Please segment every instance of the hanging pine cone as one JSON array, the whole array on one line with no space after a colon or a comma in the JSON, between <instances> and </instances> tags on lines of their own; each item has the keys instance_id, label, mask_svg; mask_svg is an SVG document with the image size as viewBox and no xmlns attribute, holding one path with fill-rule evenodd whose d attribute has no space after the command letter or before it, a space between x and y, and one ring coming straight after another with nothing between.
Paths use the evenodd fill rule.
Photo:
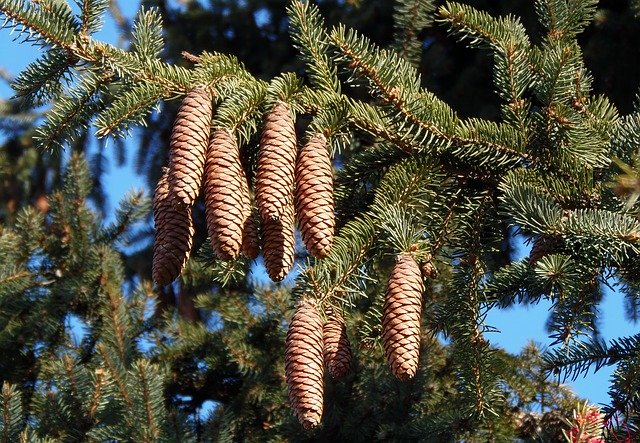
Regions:
<instances>
[{"instance_id":1,"label":"hanging pine cone","mask_svg":"<svg viewBox=\"0 0 640 443\"><path fill-rule=\"evenodd\" d=\"M296 154L296 137L293 117L288 105L282 102L278 102L267 116L259 144L259 153L257 166L255 187L256 191L256 201L262 220L279 219L284 213L287 207L293 204L294 182L294 169Z\"/></svg>"},{"instance_id":2,"label":"hanging pine cone","mask_svg":"<svg viewBox=\"0 0 640 443\"><path fill-rule=\"evenodd\" d=\"M174 123L169 146L169 180L170 200L176 209L181 209L192 206L199 192L202 180L204 165L208 144L212 114L212 96L204 87L198 87L189 92L183 100L180 106Z\"/></svg>"},{"instance_id":3,"label":"hanging pine cone","mask_svg":"<svg viewBox=\"0 0 640 443\"><path fill-rule=\"evenodd\" d=\"M285 370L290 402L298 419L305 429L316 427L321 421L323 410L323 377L324 373L322 343L322 322L316 307L311 301L302 299L297 305L286 336L285 359Z\"/></svg>"},{"instance_id":4,"label":"hanging pine cone","mask_svg":"<svg viewBox=\"0 0 640 443\"><path fill-rule=\"evenodd\" d=\"M191 250L194 231L190 207L178 211L174 209L169 200L168 183L168 177L165 173L160 179L155 190L153 205L154 221L156 231L153 252L152 276L154 281L160 285L167 285L177 278L181 273L188 259Z\"/></svg>"},{"instance_id":5,"label":"hanging pine cone","mask_svg":"<svg viewBox=\"0 0 640 443\"><path fill-rule=\"evenodd\" d=\"M251 207L247 179L241 165L239 150L234 136L227 129L216 129L212 136L206 159L204 185L206 218L208 231L214 253L221 259L226 260L236 259L241 250L243 239L243 232L246 221L251 215Z\"/></svg>"},{"instance_id":6,"label":"hanging pine cone","mask_svg":"<svg viewBox=\"0 0 640 443\"><path fill-rule=\"evenodd\" d=\"M262 219L262 247L264 256L264 260L268 275L273 281L278 282L284 279L293 266L295 255L294 221L293 206L289 205L283 209L285 210L281 218L276 220L270 219Z\"/></svg>"},{"instance_id":7,"label":"hanging pine cone","mask_svg":"<svg viewBox=\"0 0 640 443\"><path fill-rule=\"evenodd\" d=\"M350 370L352 356L350 344L346 332L346 327L343 318L336 312L332 308L326 311L328 319L323 328L323 352L325 364L332 378L337 380L348 374Z\"/></svg>"},{"instance_id":8,"label":"hanging pine cone","mask_svg":"<svg viewBox=\"0 0 640 443\"><path fill-rule=\"evenodd\" d=\"M398 256L388 282L383 309L382 330L385 354L394 375L401 380L407 380L413 378L417 372L420 344L422 297L424 287L420 269L413 256L404 254Z\"/></svg>"},{"instance_id":9,"label":"hanging pine cone","mask_svg":"<svg viewBox=\"0 0 640 443\"><path fill-rule=\"evenodd\" d=\"M540 259L547 255L551 254L556 246L556 241L552 238L545 236L540 236L534 241L529 257L529 262L530 266L534 266Z\"/></svg>"},{"instance_id":10,"label":"hanging pine cone","mask_svg":"<svg viewBox=\"0 0 640 443\"><path fill-rule=\"evenodd\" d=\"M326 257L329 253L333 241L335 222L333 192L333 181L330 158L327 149L327 141L323 134L315 134L300 151L297 158L295 174L296 182L296 211L304 244L311 255L318 258Z\"/></svg>"},{"instance_id":11,"label":"hanging pine cone","mask_svg":"<svg viewBox=\"0 0 640 443\"><path fill-rule=\"evenodd\" d=\"M438 277L438 271L435 265L434 265L432 256L429 254L423 261L420 265L421 270L423 278L427 278L434 279Z\"/></svg>"},{"instance_id":12,"label":"hanging pine cone","mask_svg":"<svg viewBox=\"0 0 640 443\"><path fill-rule=\"evenodd\" d=\"M259 230L253 211L251 212L245 221L243 232L242 252L248 259L253 259L257 258L259 254L260 244Z\"/></svg>"}]
</instances>

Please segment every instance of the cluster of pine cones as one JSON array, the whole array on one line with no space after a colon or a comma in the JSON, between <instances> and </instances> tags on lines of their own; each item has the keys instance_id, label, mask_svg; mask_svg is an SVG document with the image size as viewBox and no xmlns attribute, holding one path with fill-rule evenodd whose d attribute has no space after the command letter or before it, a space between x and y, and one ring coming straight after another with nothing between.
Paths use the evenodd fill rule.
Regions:
<instances>
[{"instance_id":1,"label":"cluster of pine cones","mask_svg":"<svg viewBox=\"0 0 640 443\"><path fill-rule=\"evenodd\" d=\"M239 149L232 130L217 127L211 134L213 96L205 87L197 87L187 94L180 105L170 140L169 166L159 181L155 191L153 208L156 233L153 251L152 278L160 285L169 284L180 275L190 255L194 232L191 210L202 187L204 193L206 220L212 249L220 260L236 260L241 253L252 260L258 256L261 244L268 276L274 281L281 281L293 267L295 255L294 224L297 218L303 241L310 254L318 258L327 256L333 242L334 226L333 180L326 138L321 134L314 134L298 152L293 114L286 103L278 101L266 117L260 141L255 183L255 198L260 220L259 230L252 208L250 187L241 163Z\"/></svg>"},{"instance_id":2,"label":"cluster of pine cones","mask_svg":"<svg viewBox=\"0 0 640 443\"><path fill-rule=\"evenodd\" d=\"M331 309L326 310L327 322L323 324L315 302L310 299L303 298L298 303L290 323L286 339L285 362L285 370L290 402L300 423L307 429L315 427L320 423L323 411L324 366L335 380L346 376L350 370L352 354L343 319L339 314Z\"/></svg>"},{"instance_id":3,"label":"cluster of pine cones","mask_svg":"<svg viewBox=\"0 0 640 443\"><path fill-rule=\"evenodd\" d=\"M252 208L250 186L241 163L239 148L231 130L217 127L211 134L213 98L207 88L199 87L189 92L180 105L170 140L169 166L156 187L153 205L156 232L152 273L154 281L161 285L169 284L180 275L190 255L194 232L191 208L203 188L207 227L213 251L220 260L236 260L240 254L255 259L262 248L267 273L273 281L281 281L292 268L294 261L294 224L297 219L304 245L312 256L322 258L328 255L333 242L334 226L333 180L326 138L321 134L315 134L298 151L293 115L287 104L278 100L266 117L260 140L254 190L260 223L259 230ZM290 400L298 418L306 429L320 424L323 408L323 382L325 365L334 379L342 378L350 371L352 354L343 318L329 307L325 312L327 321L323 324L315 301L303 297L299 302L289 326L286 340L285 367ZM383 308L382 335L386 357L394 375L401 380L413 378L417 370L420 345L420 322L424 287L420 268L412 254L400 254L389 279Z\"/></svg>"},{"instance_id":4,"label":"cluster of pine cones","mask_svg":"<svg viewBox=\"0 0 640 443\"><path fill-rule=\"evenodd\" d=\"M312 428L320 424L323 408L323 382L325 365L334 379L340 378L349 373L352 355L343 319L331 309L326 311L327 321L324 325L314 302L303 298L298 304L289 326L286 340L285 367L290 402L301 424L306 428ZM424 288L422 272L412 254L402 254L397 257L396 263L389 278L383 307L382 336L385 354L394 376L400 380L408 380L414 377L417 371L420 347L422 299Z\"/></svg>"}]
</instances>

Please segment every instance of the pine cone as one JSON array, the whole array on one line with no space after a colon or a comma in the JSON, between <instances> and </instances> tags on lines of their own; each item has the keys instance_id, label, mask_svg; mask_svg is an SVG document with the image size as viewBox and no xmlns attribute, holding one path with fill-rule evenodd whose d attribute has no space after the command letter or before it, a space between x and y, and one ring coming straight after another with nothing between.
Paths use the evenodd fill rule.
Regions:
<instances>
[{"instance_id":1,"label":"pine cone","mask_svg":"<svg viewBox=\"0 0 640 443\"><path fill-rule=\"evenodd\" d=\"M235 138L227 129L217 129L212 136L206 159L204 185L206 218L208 231L214 253L221 259L226 260L236 259L241 250L243 239L243 232L246 221L251 215L251 207L247 179L240 162L240 156Z\"/></svg>"},{"instance_id":2,"label":"pine cone","mask_svg":"<svg viewBox=\"0 0 640 443\"><path fill-rule=\"evenodd\" d=\"M282 102L278 102L267 116L261 138L260 143L255 185L256 193L256 201L262 220L277 219L282 217L287 207L293 204L294 182L294 169L296 154L296 139L294 121L289 106Z\"/></svg>"},{"instance_id":3,"label":"pine cone","mask_svg":"<svg viewBox=\"0 0 640 443\"><path fill-rule=\"evenodd\" d=\"M242 251L245 256L250 259L254 259L258 257L260 248L260 241L258 225L252 210L245 222L243 233Z\"/></svg>"},{"instance_id":4,"label":"pine cone","mask_svg":"<svg viewBox=\"0 0 640 443\"><path fill-rule=\"evenodd\" d=\"M346 327L342 317L332 309L327 311L328 320L323 327L323 352L325 364L332 378L339 379L348 374L350 370L352 356L350 344L346 332Z\"/></svg>"},{"instance_id":5,"label":"pine cone","mask_svg":"<svg viewBox=\"0 0 640 443\"><path fill-rule=\"evenodd\" d=\"M419 267L412 255L399 255L388 282L383 309L382 330L385 354L394 375L401 380L407 380L413 378L417 372L420 344L422 297L424 287Z\"/></svg>"},{"instance_id":6,"label":"pine cone","mask_svg":"<svg viewBox=\"0 0 640 443\"><path fill-rule=\"evenodd\" d=\"M285 211L280 219L276 220L270 219L262 219L262 247L264 256L264 260L268 275L273 281L278 282L284 279L293 266L295 253L294 221L293 206L284 207Z\"/></svg>"},{"instance_id":7,"label":"pine cone","mask_svg":"<svg viewBox=\"0 0 640 443\"><path fill-rule=\"evenodd\" d=\"M323 134L315 134L300 151L297 158L295 174L296 182L296 211L304 244L311 255L318 258L326 257L329 253L333 241L335 222L333 192L333 181L330 158L326 146L327 141Z\"/></svg>"},{"instance_id":8,"label":"pine cone","mask_svg":"<svg viewBox=\"0 0 640 443\"><path fill-rule=\"evenodd\" d=\"M314 304L308 300L302 299L297 305L287 333L285 353L285 370L290 402L298 419L305 429L316 427L320 422L323 411L323 379L324 373L322 343L322 325L320 316Z\"/></svg>"},{"instance_id":9,"label":"pine cone","mask_svg":"<svg viewBox=\"0 0 640 443\"><path fill-rule=\"evenodd\" d=\"M170 200L176 209L182 209L192 206L198 195L201 185L210 131L210 127L212 116L212 96L205 88L199 87L187 93L180 106L174 124L170 140L169 165L169 180Z\"/></svg>"},{"instance_id":10,"label":"pine cone","mask_svg":"<svg viewBox=\"0 0 640 443\"><path fill-rule=\"evenodd\" d=\"M154 281L160 285L167 285L177 278L181 273L189 257L192 245L194 230L190 206L180 211L175 210L169 201L168 180L167 174L164 174L159 181L155 191L153 204L154 222L156 231L153 252L152 276Z\"/></svg>"},{"instance_id":11,"label":"pine cone","mask_svg":"<svg viewBox=\"0 0 640 443\"><path fill-rule=\"evenodd\" d=\"M438 271L433 262L432 256L428 255L425 259L420 265L423 278L427 278L434 279L438 277Z\"/></svg>"},{"instance_id":12,"label":"pine cone","mask_svg":"<svg viewBox=\"0 0 640 443\"><path fill-rule=\"evenodd\" d=\"M538 261L545 256L551 254L556 246L557 246L555 240L552 238L544 236L540 236L534 241L529 257L529 262L530 266L535 266Z\"/></svg>"}]
</instances>

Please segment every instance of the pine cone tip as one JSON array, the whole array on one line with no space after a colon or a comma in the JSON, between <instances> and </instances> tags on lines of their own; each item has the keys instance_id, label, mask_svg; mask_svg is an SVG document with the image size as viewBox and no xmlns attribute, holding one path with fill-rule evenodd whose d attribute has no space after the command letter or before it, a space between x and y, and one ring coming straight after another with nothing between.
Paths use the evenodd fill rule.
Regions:
<instances>
[{"instance_id":1,"label":"pine cone tip","mask_svg":"<svg viewBox=\"0 0 640 443\"><path fill-rule=\"evenodd\" d=\"M316 411L306 411L299 416L299 420L303 427L308 430L311 429L316 428L320 423L321 418L320 414Z\"/></svg>"}]
</instances>

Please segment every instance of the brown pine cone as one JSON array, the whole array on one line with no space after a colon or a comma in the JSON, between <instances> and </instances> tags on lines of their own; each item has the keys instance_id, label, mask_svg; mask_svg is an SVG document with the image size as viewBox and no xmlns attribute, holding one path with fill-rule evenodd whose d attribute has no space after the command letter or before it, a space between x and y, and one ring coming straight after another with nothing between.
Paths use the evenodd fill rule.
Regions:
<instances>
[{"instance_id":1,"label":"brown pine cone","mask_svg":"<svg viewBox=\"0 0 640 443\"><path fill-rule=\"evenodd\" d=\"M340 314L331 309L327 311L328 320L323 327L323 352L325 364L332 378L339 379L348 374L350 370L352 357L351 348L346 332L346 327L343 319Z\"/></svg>"},{"instance_id":2,"label":"brown pine cone","mask_svg":"<svg viewBox=\"0 0 640 443\"><path fill-rule=\"evenodd\" d=\"M244 226L251 214L251 207L247 179L241 165L239 150L234 136L227 129L216 129L212 135L206 159L204 183L206 219L208 231L214 253L222 260L231 260L236 259L242 248Z\"/></svg>"},{"instance_id":3,"label":"brown pine cone","mask_svg":"<svg viewBox=\"0 0 640 443\"><path fill-rule=\"evenodd\" d=\"M298 419L305 429L316 427L321 421L323 410L323 378L324 374L322 342L322 324L320 316L314 303L308 300L302 299L298 303L287 333L285 349L285 372L290 402Z\"/></svg>"},{"instance_id":4,"label":"brown pine cone","mask_svg":"<svg viewBox=\"0 0 640 443\"><path fill-rule=\"evenodd\" d=\"M434 265L432 256L429 254L421 264L421 270L423 278L427 278L434 279L438 277L438 271L435 265Z\"/></svg>"},{"instance_id":5,"label":"brown pine cone","mask_svg":"<svg viewBox=\"0 0 640 443\"><path fill-rule=\"evenodd\" d=\"M296 182L296 212L304 244L311 255L318 258L326 257L329 253L333 241L335 222L333 192L333 180L331 162L327 149L327 141L323 134L315 134L300 151L297 158L295 174Z\"/></svg>"},{"instance_id":6,"label":"brown pine cone","mask_svg":"<svg viewBox=\"0 0 640 443\"><path fill-rule=\"evenodd\" d=\"M557 245L555 239L545 236L540 236L534 241L529 257L529 262L530 266L535 266L538 261L545 256L551 254Z\"/></svg>"},{"instance_id":7,"label":"brown pine cone","mask_svg":"<svg viewBox=\"0 0 640 443\"><path fill-rule=\"evenodd\" d=\"M296 156L296 138L294 120L288 105L282 102L278 102L267 116L259 145L259 153L257 166L255 187L256 191L256 201L262 220L274 220L282 217L287 207L293 204L294 184L294 168Z\"/></svg>"},{"instance_id":8,"label":"brown pine cone","mask_svg":"<svg viewBox=\"0 0 640 443\"><path fill-rule=\"evenodd\" d=\"M167 285L177 278L181 273L189 257L192 245L194 230L191 214L191 207L179 211L174 209L169 200L168 181L166 172L160 179L155 191L153 204L154 222L156 231L153 252L152 276L154 281L160 285Z\"/></svg>"},{"instance_id":9,"label":"brown pine cone","mask_svg":"<svg viewBox=\"0 0 640 443\"><path fill-rule=\"evenodd\" d=\"M245 222L243 233L242 251L245 256L250 259L254 259L258 257L260 249L260 240L258 224L252 210Z\"/></svg>"},{"instance_id":10,"label":"brown pine cone","mask_svg":"<svg viewBox=\"0 0 640 443\"><path fill-rule=\"evenodd\" d=\"M181 209L192 206L199 193L203 175L205 159L208 145L212 115L212 96L204 87L198 87L189 92L183 100L180 106L174 123L169 146L169 180L170 200L176 209Z\"/></svg>"},{"instance_id":11,"label":"brown pine cone","mask_svg":"<svg viewBox=\"0 0 640 443\"><path fill-rule=\"evenodd\" d=\"M395 377L401 380L407 380L413 378L417 372L420 344L422 297L424 287L420 269L413 256L404 254L398 256L388 282L383 309L382 330L385 355Z\"/></svg>"},{"instance_id":12,"label":"brown pine cone","mask_svg":"<svg viewBox=\"0 0 640 443\"><path fill-rule=\"evenodd\" d=\"M294 263L295 253L294 220L293 205L285 207L285 211L280 219L275 220L271 219L262 219L262 247L266 269L269 276L273 281L278 282L284 279L291 269Z\"/></svg>"}]
</instances>

